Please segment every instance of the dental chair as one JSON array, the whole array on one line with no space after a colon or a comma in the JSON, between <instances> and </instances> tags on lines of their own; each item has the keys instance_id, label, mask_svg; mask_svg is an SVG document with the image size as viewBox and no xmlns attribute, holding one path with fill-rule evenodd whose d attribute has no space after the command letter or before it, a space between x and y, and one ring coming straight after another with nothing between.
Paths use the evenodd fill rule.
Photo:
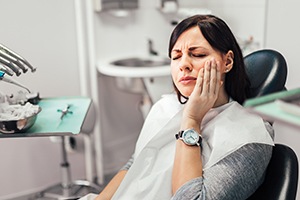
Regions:
<instances>
[{"instance_id":1,"label":"dental chair","mask_svg":"<svg viewBox=\"0 0 300 200\"><path fill-rule=\"evenodd\" d=\"M275 144L270 162L267 168L264 182L262 184L248 200L295 200L296 198L298 182L298 160L294 151L288 146L281 144ZM285 85L287 74L287 65L283 56L275 50L266 49L254 52L246 56L244 60L246 67L246 71L249 77L251 83L250 98L253 98L284 90L286 90Z\"/></svg>"}]
</instances>

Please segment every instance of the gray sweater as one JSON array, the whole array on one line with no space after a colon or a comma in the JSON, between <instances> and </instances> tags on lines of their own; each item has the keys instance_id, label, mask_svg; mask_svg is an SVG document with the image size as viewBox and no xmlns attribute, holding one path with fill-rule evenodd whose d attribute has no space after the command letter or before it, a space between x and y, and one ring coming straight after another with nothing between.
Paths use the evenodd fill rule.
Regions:
<instances>
[{"instance_id":1,"label":"gray sweater","mask_svg":"<svg viewBox=\"0 0 300 200\"><path fill-rule=\"evenodd\" d=\"M272 146L264 144L253 143L245 145L226 157L210 168L204 171L202 176L189 181L180 188L178 190L173 197L172 200L243 200L248 198L260 185L264 179L264 174L272 154ZM122 169L123 170L128 170L134 161L132 157ZM274 137L273 128L266 122L266 127L272 138Z\"/></svg>"}]
</instances>

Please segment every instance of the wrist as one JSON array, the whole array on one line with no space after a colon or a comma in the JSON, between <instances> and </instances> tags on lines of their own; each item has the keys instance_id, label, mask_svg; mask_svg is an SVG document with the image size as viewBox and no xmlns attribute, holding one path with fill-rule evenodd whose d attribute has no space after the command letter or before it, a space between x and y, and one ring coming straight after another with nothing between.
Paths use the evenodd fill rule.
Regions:
<instances>
[{"instance_id":1,"label":"wrist","mask_svg":"<svg viewBox=\"0 0 300 200\"><path fill-rule=\"evenodd\" d=\"M200 123L195 121L193 121L187 120L189 121L184 121L181 123L180 130L193 129L199 133L200 135Z\"/></svg>"}]
</instances>

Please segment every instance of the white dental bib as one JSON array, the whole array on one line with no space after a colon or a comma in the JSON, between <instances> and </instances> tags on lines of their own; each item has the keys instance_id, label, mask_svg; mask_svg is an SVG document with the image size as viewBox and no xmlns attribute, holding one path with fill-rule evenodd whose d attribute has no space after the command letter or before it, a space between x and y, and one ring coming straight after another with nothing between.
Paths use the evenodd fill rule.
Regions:
<instances>
[{"instance_id":1,"label":"white dental bib","mask_svg":"<svg viewBox=\"0 0 300 200\"><path fill-rule=\"evenodd\" d=\"M168 200L172 198L171 189L171 181L172 171L175 153L175 135L179 130L181 121L183 106L178 101L176 95L166 95L153 106L145 122L136 145L134 156L134 161L114 196L112 200L139 200L143 199L148 200ZM273 141L266 129L263 120L259 117L249 113L240 105L233 101L218 108L211 109L204 118L202 123L201 132L203 139L203 147L202 154L203 170L206 170L228 155L244 145L250 143L261 143L274 145Z\"/></svg>"}]
</instances>

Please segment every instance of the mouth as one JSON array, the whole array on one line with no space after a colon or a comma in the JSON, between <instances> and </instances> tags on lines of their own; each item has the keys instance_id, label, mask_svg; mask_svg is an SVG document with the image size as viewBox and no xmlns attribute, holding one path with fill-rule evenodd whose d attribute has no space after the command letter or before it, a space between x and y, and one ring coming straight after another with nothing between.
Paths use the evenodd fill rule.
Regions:
<instances>
[{"instance_id":1,"label":"mouth","mask_svg":"<svg viewBox=\"0 0 300 200\"><path fill-rule=\"evenodd\" d=\"M187 84L189 83L197 80L197 78L190 76L184 76L185 77L181 77L179 80L180 83Z\"/></svg>"}]
</instances>

